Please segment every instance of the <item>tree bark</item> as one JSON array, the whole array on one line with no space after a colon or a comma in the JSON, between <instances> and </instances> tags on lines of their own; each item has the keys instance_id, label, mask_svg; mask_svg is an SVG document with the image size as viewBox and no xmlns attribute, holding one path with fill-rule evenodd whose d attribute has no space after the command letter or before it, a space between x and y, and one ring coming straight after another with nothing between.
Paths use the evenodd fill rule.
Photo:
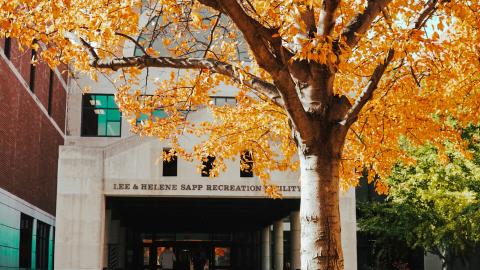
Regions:
<instances>
[{"instance_id":1,"label":"tree bark","mask_svg":"<svg viewBox=\"0 0 480 270\"><path fill-rule=\"evenodd\" d=\"M301 262L303 270L344 270L344 262L341 241L341 231L339 205L339 157L338 153L341 152L342 144L331 142L334 140L323 139L315 142L315 145L308 151L299 151L301 166L301 207L300 211L301 223Z\"/></svg>"}]
</instances>

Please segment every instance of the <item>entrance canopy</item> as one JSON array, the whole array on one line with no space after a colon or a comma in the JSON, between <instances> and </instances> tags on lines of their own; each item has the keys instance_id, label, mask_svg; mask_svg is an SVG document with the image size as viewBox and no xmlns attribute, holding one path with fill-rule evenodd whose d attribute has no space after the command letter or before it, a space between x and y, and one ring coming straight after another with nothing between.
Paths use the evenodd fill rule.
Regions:
<instances>
[{"instance_id":1,"label":"entrance canopy","mask_svg":"<svg viewBox=\"0 0 480 270\"><path fill-rule=\"evenodd\" d=\"M256 230L272 223L276 220L286 217L293 211L298 211L300 206L300 199L265 199L199 198L146 197L107 197L107 208L112 212L112 219L119 220L123 226L133 228L140 231L154 231L223 232Z\"/></svg>"}]
</instances>

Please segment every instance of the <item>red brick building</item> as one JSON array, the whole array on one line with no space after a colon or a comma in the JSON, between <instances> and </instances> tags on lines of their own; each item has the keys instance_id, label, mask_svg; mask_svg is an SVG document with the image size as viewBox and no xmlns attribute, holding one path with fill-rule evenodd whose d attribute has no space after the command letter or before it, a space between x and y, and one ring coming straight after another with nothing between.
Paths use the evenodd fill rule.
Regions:
<instances>
[{"instance_id":1,"label":"red brick building","mask_svg":"<svg viewBox=\"0 0 480 270\"><path fill-rule=\"evenodd\" d=\"M59 69L51 70L47 64L40 62L36 65L31 64L36 53L30 49L21 50L15 40L0 39L0 268L11 268L54 269L52 260L54 232L58 150L59 145L63 145L65 137L65 120L67 91L66 84L67 73Z\"/></svg>"}]
</instances>

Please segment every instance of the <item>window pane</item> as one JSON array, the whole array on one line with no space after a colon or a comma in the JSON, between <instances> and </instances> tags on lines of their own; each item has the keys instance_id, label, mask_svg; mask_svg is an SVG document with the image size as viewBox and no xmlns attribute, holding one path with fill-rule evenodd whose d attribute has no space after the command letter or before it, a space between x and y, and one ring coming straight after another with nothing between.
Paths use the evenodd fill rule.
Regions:
<instances>
[{"instance_id":1,"label":"window pane","mask_svg":"<svg viewBox=\"0 0 480 270\"><path fill-rule=\"evenodd\" d=\"M213 156L208 156L202 163L203 167L201 172L201 176L205 177L209 177L210 175L210 171L214 168L214 164L213 163L215 159L215 157Z\"/></svg>"},{"instance_id":2,"label":"window pane","mask_svg":"<svg viewBox=\"0 0 480 270\"><path fill-rule=\"evenodd\" d=\"M96 117L98 117L98 125L97 123L98 128L97 135L100 136L104 136L108 135L106 133L106 115L104 114L100 114Z\"/></svg>"},{"instance_id":3,"label":"window pane","mask_svg":"<svg viewBox=\"0 0 480 270\"><path fill-rule=\"evenodd\" d=\"M155 110L153 113L153 115L159 118L166 118L168 116L167 113L166 113L162 110Z\"/></svg>"},{"instance_id":4,"label":"window pane","mask_svg":"<svg viewBox=\"0 0 480 270\"><path fill-rule=\"evenodd\" d=\"M252 153L249 151L245 151L241 154L240 163L240 177L253 177L253 173L252 168L253 170L253 164Z\"/></svg>"},{"instance_id":5,"label":"window pane","mask_svg":"<svg viewBox=\"0 0 480 270\"><path fill-rule=\"evenodd\" d=\"M33 222L33 218L22 213L21 215L20 230L20 234L19 257L19 267L24 268L30 268L31 264L32 246L32 236Z\"/></svg>"},{"instance_id":6,"label":"window pane","mask_svg":"<svg viewBox=\"0 0 480 270\"><path fill-rule=\"evenodd\" d=\"M108 109L110 110L105 110L107 114L107 121L120 121L120 119L121 115L119 110L115 109Z\"/></svg>"},{"instance_id":7,"label":"window pane","mask_svg":"<svg viewBox=\"0 0 480 270\"><path fill-rule=\"evenodd\" d=\"M163 176L177 176L177 157L175 156L170 156L170 159L168 160L163 159ZM170 153L170 149L168 148L164 148L163 150L164 154L163 152L164 157Z\"/></svg>"},{"instance_id":8,"label":"window pane","mask_svg":"<svg viewBox=\"0 0 480 270\"><path fill-rule=\"evenodd\" d=\"M150 248L148 247L144 247L143 258L144 256L143 263L145 265L149 265L150 263Z\"/></svg>"},{"instance_id":9,"label":"window pane","mask_svg":"<svg viewBox=\"0 0 480 270\"><path fill-rule=\"evenodd\" d=\"M81 136L120 136L121 132L121 114L114 102L114 95L107 95L85 94L83 99Z\"/></svg>"},{"instance_id":10,"label":"window pane","mask_svg":"<svg viewBox=\"0 0 480 270\"><path fill-rule=\"evenodd\" d=\"M36 269L48 269L48 263L49 239L49 235L50 225L49 225L37 220L36 243Z\"/></svg>"},{"instance_id":11,"label":"window pane","mask_svg":"<svg viewBox=\"0 0 480 270\"><path fill-rule=\"evenodd\" d=\"M228 99L227 97L226 103L229 105L236 105L236 99L233 97L229 97Z\"/></svg>"},{"instance_id":12,"label":"window pane","mask_svg":"<svg viewBox=\"0 0 480 270\"><path fill-rule=\"evenodd\" d=\"M214 252L215 250L215 266L221 266L226 267L230 266L230 248L228 247L215 247Z\"/></svg>"},{"instance_id":13,"label":"window pane","mask_svg":"<svg viewBox=\"0 0 480 270\"><path fill-rule=\"evenodd\" d=\"M94 104L96 108L107 108L108 103L107 102L108 97L105 95L95 95L95 104Z\"/></svg>"},{"instance_id":14,"label":"window pane","mask_svg":"<svg viewBox=\"0 0 480 270\"><path fill-rule=\"evenodd\" d=\"M108 98L108 105L107 103L108 108L118 108L117 104L115 102L114 97L113 95L109 95Z\"/></svg>"},{"instance_id":15,"label":"window pane","mask_svg":"<svg viewBox=\"0 0 480 270\"><path fill-rule=\"evenodd\" d=\"M107 122L107 136L120 136L120 129L121 123L119 122Z\"/></svg>"}]
</instances>

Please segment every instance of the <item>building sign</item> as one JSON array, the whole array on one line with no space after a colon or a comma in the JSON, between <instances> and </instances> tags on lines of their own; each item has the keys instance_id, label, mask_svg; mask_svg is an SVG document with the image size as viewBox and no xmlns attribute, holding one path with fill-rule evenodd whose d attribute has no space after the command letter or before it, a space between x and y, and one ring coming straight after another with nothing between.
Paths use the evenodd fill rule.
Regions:
<instances>
[{"instance_id":1,"label":"building sign","mask_svg":"<svg viewBox=\"0 0 480 270\"><path fill-rule=\"evenodd\" d=\"M248 185L206 184L205 185L199 184L155 184L123 183L113 183L113 190L116 191L182 191L206 191L210 193L219 192L264 192L264 187L260 185ZM278 185L279 192L300 192L300 186L296 185Z\"/></svg>"}]
</instances>

